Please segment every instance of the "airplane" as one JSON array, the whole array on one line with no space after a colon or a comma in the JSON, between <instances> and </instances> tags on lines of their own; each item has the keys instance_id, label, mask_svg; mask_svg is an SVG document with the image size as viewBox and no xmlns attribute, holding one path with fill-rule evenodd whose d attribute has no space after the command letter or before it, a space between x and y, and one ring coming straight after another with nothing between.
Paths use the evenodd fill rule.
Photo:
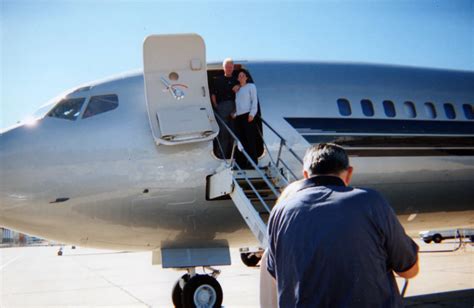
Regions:
<instances>
[{"instance_id":1,"label":"airplane","mask_svg":"<svg viewBox=\"0 0 474 308\"><path fill-rule=\"evenodd\" d=\"M230 265L229 248L256 246L261 244L232 197L211 198L213 186L225 181L211 181L212 176L227 170L232 175L232 161L220 154L216 140L219 130L225 129L214 114L210 100L213 78L222 72L221 63L206 63L204 40L197 34L149 35L144 42L144 69L85 84L64 93L51 101L35 121L23 122L3 131L0 136L1 187L0 192L0 225L14 230L63 243L86 247L135 251L151 251L154 264L187 270L173 288L173 303L178 307L210 306L221 307L223 292L215 277L219 274L212 266ZM332 142L342 145L347 150L355 170L353 186L375 188L386 197L409 234L433 228L474 227L474 72L378 64L286 61L238 61L235 68L247 70L257 86L263 133L259 166L271 166L277 156L299 178L302 167L297 158L281 154L283 144L300 158L311 143ZM196 267L211 268L212 275L196 275Z\"/></svg>"}]
</instances>

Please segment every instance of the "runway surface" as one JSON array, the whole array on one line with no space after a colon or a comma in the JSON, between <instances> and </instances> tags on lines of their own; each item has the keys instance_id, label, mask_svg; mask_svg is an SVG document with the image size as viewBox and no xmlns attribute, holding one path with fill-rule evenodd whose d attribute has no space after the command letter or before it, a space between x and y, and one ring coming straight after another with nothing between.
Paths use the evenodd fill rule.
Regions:
<instances>
[{"instance_id":1,"label":"runway surface","mask_svg":"<svg viewBox=\"0 0 474 308\"><path fill-rule=\"evenodd\" d=\"M151 252L119 252L90 249L78 247L75 251L69 246L65 246L64 255L60 257L56 255L58 247L38 247L4 248L0 249L0 307L161 307L171 307L171 289L175 282L184 272L172 270L165 270L158 266L151 266ZM441 307L445 305L455 307L473 307L474 271L474 246L470 243L456 252L423 253L420 255L421 273L416 278L410 281L407 292L407 305L414 307ZM231 250L232 266L218 267L223 271L218 279L224 291L224 307L258 307L259 286L259 269L246 267L241 263L238 250ZM421 250L449 250L456 247L455 243L427 244L418 241ZM401 289L404 280L397 279Z\"/></svg>"}]
</instances>

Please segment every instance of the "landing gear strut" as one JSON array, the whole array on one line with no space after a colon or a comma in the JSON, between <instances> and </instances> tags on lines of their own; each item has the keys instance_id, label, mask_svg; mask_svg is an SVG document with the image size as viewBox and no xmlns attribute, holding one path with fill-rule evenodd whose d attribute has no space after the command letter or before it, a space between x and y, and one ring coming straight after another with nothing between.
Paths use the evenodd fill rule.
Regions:
<instances>
[{"instance_id":1,"label":"landing gear strut","mask_svg":"<svg viewBox=\"0 0 474 308\"><path fill-rule=\"evenodd\" d=\"M209 267L208 268L212 270L212 274L196 274L195 268L189 268L188 273L183 275L176 283L172 292L172 298L174 306L178 308L205 307L221 307L223 299L223 294L222 289L216 278L220 273L220 271Z\"/></svg>"}]
</instances>

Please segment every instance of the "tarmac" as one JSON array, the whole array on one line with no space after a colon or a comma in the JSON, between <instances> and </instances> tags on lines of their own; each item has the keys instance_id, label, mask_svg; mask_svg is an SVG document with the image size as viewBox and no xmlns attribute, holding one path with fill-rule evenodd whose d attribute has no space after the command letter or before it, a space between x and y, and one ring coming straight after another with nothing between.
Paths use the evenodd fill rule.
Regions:
<instances>
[{"instance_id":1,"label":"tarmac","mask_svg":"<svg viewBox=\"0 0 474 308\"><path fill-rule=\"evenodd\" d=\"M171 292L174 282L185 272L151 266L151 252L120 252L65 246L63 256L57 256L58 246L29 246L29 247L0 248L0 307L156 307L172 307ZM421 251L437 250L437 253L420 253L421 273L409 282L405 299L408 307L474 307L474 244L468 243L456 251L452 252L458 245L453 242L438 244L426 244L417 240ZM238 249L231 249L232 266L217 267L223 271L218 278L224 292L224 307L258 307L259 299L259 269L247 267L241 263ZM405 280L397 279L400 290Z\"/></svg>"}]
</instances>

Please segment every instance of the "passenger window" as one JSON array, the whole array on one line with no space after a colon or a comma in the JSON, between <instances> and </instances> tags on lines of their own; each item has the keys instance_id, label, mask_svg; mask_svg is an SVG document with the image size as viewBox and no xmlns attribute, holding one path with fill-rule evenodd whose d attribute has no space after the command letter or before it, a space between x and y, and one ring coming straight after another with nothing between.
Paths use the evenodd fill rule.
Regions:
<instances>
[{"instance_id":1,"label":"passenger window","mask_svg":"<svg viewBox=\"0 0 474 308\"><path fill-rule=\"evenodd\" d=\"M435 119L437 116L436 110L434 104L430 102L426 102L424 105L425 112L427 117L433 119Z\"/></svg>"},{"instance_id":2,"label":"passenger window","mask_svg":"<svg viewBox=\"0 0 474 308\"><path fill-rule=\"evenodd\" d=\"M470 104L464 104L463 107L464 113L466 118L472 120L474 119L474 105Z\"/></svg>"},{"instance_id":3,"label":"passenger window","mask_svg":"<svg viewBox=\"0 0 474 308\"><path fill-rule=\"evenodd\" d=\"M73 98L69 99L64 99L57 104L48 114L49 117L53 117L58 118L70 120L76 120L79 115L85 100L85 98Z\"/></svg>"},{"instance_id":4,"label":"passenger window","mask_svg":"<svg viewBox=\"0 0 474 308\"><path fill-rule=\"evenodd\" d=\"M362 101L361 99L361 104L362 110L364 115L370 117L374 116L374 110L373 105L371 101L367 99L363 99Z\"/></svg>"},{"instance_id":5,"label":"passenger window","mask_svg":"<svg viewBox=\"0 0 474 308\"><path fill-rule=\"evenodd\" d=\"M415 107L413 102L409 101L407 101L404 103L404 107L405 113L406 115L411 118L415 118L417 115Z\"/></svg>"},{"instance_id":6,"label":"passenger window","mask_svg":"<svg viewBox=\"0 0 474 308\"><path fill-rule=\"evenodd\" d=\"M338 99L337 102L340 114L344 116L350 116L352 112L351 109L350 102L346 99Z\"/></svg>"},{"instance_id":7,"label":"passenger window","mask_svg":"<svg viewBox=\"0 0 474 308\"><path fill-rule=\"evenodd\" d=\"M394 117L396 116L396 112L393 101L386 100L384 101L383 102L384 111L386 115L386 116L390 117Z\"/></svg>"},{"instance_id":8,"label":"passenger window","mask_svg":"<svg viewBox=\"0 0 474 308\"><path fill-rule=\"evenodd\" d=\"M455 109L454 108L452 104L448 103L446 103L445 105L444 103L444 108L446 116L449 119L455 119L456 117Z\"/></svg>"},{"instance_id":9,"label":"passenger window","mask_svg":"<svg viewBox=\"0 0 474 308\"><path fill-rule=\"evenodd\" d=\"M118 99L117 95L113 94L111 95L93 96L90 100L88 105L83 115L83 119L90 117L109 111L116 109L118 106Z\"/></svg>"}]
</instances>

